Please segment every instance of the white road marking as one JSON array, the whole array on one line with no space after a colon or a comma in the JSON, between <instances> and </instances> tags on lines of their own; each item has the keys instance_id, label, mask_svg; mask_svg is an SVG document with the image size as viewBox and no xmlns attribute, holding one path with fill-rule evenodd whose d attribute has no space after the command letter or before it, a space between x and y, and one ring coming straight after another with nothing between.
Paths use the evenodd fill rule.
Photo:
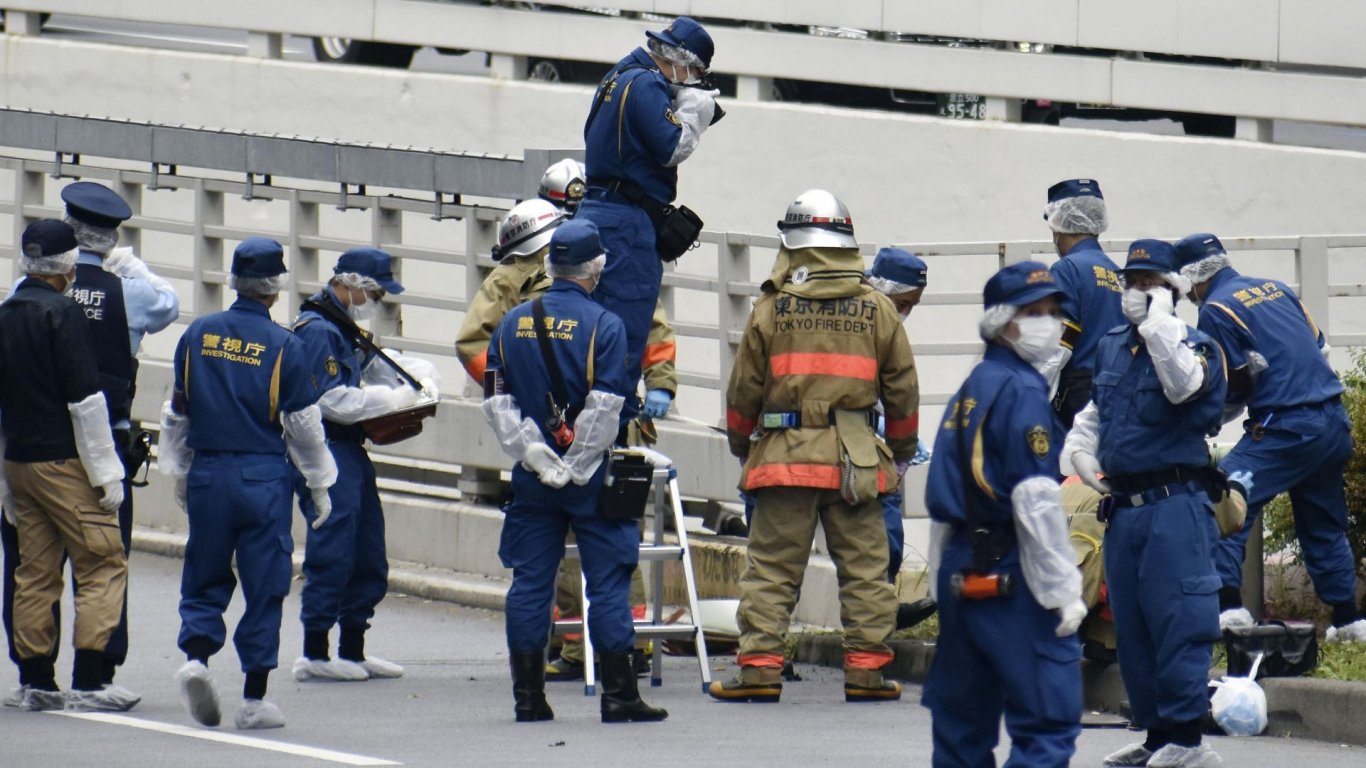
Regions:
<instances>
[{"instance_id":1,"label":"white road marking","mask_svg":"<svg viewBox=\"0 0 1366 768\"><path fill-rule=\"evenodd\" d=\"M379 766L402 765L401 763L388 760L234 734L138 719L127 715L103 713L88 713L53 711L49 714L141 729L233 745L260 749L356 766Z\"/></svg>"}]
</instances>

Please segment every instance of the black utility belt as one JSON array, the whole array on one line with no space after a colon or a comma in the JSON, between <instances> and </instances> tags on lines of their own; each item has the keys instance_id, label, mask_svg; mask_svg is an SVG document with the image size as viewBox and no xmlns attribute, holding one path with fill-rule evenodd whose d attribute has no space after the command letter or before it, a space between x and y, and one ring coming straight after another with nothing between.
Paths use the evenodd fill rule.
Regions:
<instances>
[{"instance_id":1,"label":"black utility belt","mask_svg":"<svg viewBox=\"0 0 1366 768\"><path fill-rule=\"evenodd\" d=\"M1113 493L1101 500L1103 505L1108 500L1112 508L1130 508L1137 507L1158 502L1174 496L1195 494L1205 491L1205 487L1197 481L1192 480L1184 482L1168 484L1148 489L1138 493L1128 494Z\"/></svg>"},{"instance_id":2,"label":"black utility belt","mask_svg":"<svg viewBox=\"0 0 1366 768\"><path fill-rule=\"evenodd\" d=\"M704 224L700 217L685 205L680 204L676 206L664 203L652 197L638 184L630 180L611 177L590 177L588 181L589 187L605 190L640 208L650 220L655 233L657 257L666 262L674 262L695 244L702 231Z\"/></svg>"},{"instance_id":3,"label":"black utility belt","mask_svg":"<svg viewBox=\"0 0 1366 768\"><path fill-rule=\"evenodd\" d=\"M1206 467L1190 467L1182 466L1146 473L1108 476L1106 479L1114 495L1121 496L1141 494L1151 489L1191 482L1203 482L1208 479L1210 469Z\"/></svg>"},{"instance_id":4,"label":"black utility belt","mask_svg":"<svg viewBox=\"0 0 1366 768\"><path fill-rule=\"evenodd\" d=\"M340 443L363 443L366 437L364 429L358 424L343 425L323 420L324 430L327 440Z\"/></svg>"},{"instance_id":5,"label":"black utility belt","mask_svg":"<svg viewBox=\"0 0 1366 768\"><path fill-rule=\"evenodd\" d=\"M837 409L833 409L825 415L824 420L818 419L804 419L801 411L763 412L760 418L760 426L766 430L813 428L825 428L834 426L835 422L834 414ZM876 431L878 420L878 414L871 410L865 410L865 415L868 425Z\"/></svg>"}]
</instances>

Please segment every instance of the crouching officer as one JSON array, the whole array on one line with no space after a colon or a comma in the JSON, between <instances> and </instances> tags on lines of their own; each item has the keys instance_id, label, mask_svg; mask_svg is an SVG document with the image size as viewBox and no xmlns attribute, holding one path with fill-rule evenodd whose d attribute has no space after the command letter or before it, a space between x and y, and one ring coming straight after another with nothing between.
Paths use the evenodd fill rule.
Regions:
<instances>
[{"instance_id":1,"label":"crouching officer","mask_svg":"<svg viewBox=\"0 0 1366 768\"><path fill-rule=\"evenodd\" d=\"M1061 428L1051 408L1043 370L1056 354L1063 331L1060 316L1061 288L1042 263L1025 261L1002 269L986 283L979 331L988 349L948 405L936 439L936 458L931 464L925 500L932 519L928 574L940 613L940 634L921 703L932 711L935 768L991 765L1002 713L1013 744L1009 764L1043 768L1068 766L1080 728L1082 697L1076 629L1087 613L1059 496L1056 468Z\"/></svg>"},{"instance_id":2,"label":"crouching officer","mask_svg":"<svg viewBox=\"0 0 1366 768\"><path fill-rule=\"evenodd\" d=\"M883 678L881 669L894 658L886 643L897 611L896 596L887 581L888 548L879 495L894 491L917 446L918 379L909 342L893 302L867 284L848 209L830 192L811 189L796 198L779 224L782 245L773 277L764 283L738 350L727 391L727 431L731 452L744 460L740 489L756 496L737 618L741 632L738 677L710 685L710 695L724 701L778 701L790 619L808 559L817 521L823 526L840 585L841 619L845 633L845 695L847 702L899 699L901 686ZM875 433L879 397L885 412L885 443ZM750 442L755 429L763 430L757 442Z\"/></svg>"},{"instance_id":3,"label":"crouching officer","mask_svg":"<svg viewBox=\"0 0 1366 768\"><path fill-rule=\"evenodd\" d=\"M626 336L621 321L589 298L606 260L595 224L575 218L553 232L545 267L555 282L542 298L516 307L500 323L490 341L483 412L507 454L517 461L512 470L514 499L507 510L499 550L503 564L514 572L505 606L516 718L519 722L549 720L555 717L544 697L545 669L544 654L550 627L555 578L569 528L576 534L590 604L589 628L602 656L602 722L657 721L667 717L667 711L647 706L638 693L631 653L635 637L628 595L631 575L638 561L639 529L637 520L609 518L598 511L598 497L608 468L605 459L619 429L621 409L630 388L626 368Z\"/></svg>"},{"instance_id":4,"label":"crouching officer","mask_svg":"<svg viewBox=\"0 0 1366 768\"><path fill-rule=\"evenodd\" d=\"M189 660L175 674L182 697L195 721L212 728L220 723L219 699L206 663L226 642L224 615L240 577L246 607L233 637L245 679L242 705L234 719L238 729L283 727L285 718L277 705L265 699L269 672L277 666L282 603L290 587L292 541L290 528L293 506L291 462L306 478L319 514L312 525L319 528L330 513L328 489L337 479L337 468L325 444L315 373L302 343L268 314L286 280L281 244L266 238L247 238L235 248L229 283L239 296L227 310L203 316L192 322L178 343L174 357L175 380L172 399L163 405L158 469L175 479L177 499L188 515L189 530L181 589L179 647Z\"/></svg>"},{"instance_id":5,"label":"crouching officer","mask_svg":"<svg viewBox=\"0 0 1366 768\"><path fill-rule=\"evenodd\" d=\"M1104 547L1106 579L1117 636L1118 660L1136 725L1147 729L1147 739L1107 756L1103 765L1196 768L1222 765L1222 759L1202 742L1201 722L1209 708L1207 684L1213 642L1219 639L1218 578L1210 555L1219 534L1207 495L1209 455L1204 436L1219 428L1227 385L1222 352L1213 340L1174 316L1174 302L1189 285L1178 275L1175 248L1161 240L1138 240L1131 244L1123 275L1123 313L1130 323L1107 332L1098 347L1092 400L1077 416L1062 451L1060 468L1103 494L1100 516L1108 520Z\"/></svg>"},{"instance_id":6,"label":"crouching officer","mask_svg":"<svg viewBox=\"0 0 1366 768\"><path fill-rule=\"evenodd\" d=\"M376 607L386 594L388 570L384 518L373 465L364 446L366 434L359 422L414 406L420 398L438 399L434 381L424 379L421 393L404 380L396 382L391 366L362 344L365 332L355 324L375 317L384 296L405 290L393 277L389 253L365 246L343 252L327 285L305 303L293 329L307 351L310 367L320 378L322 394L319 401L330 451L338 469L338 481L331 491L332 513L327 524L309 528L303 568L305 581L301 596L301 619L304 629L303 655L294 663L293 676L299 682L319 680L351 681L402 677L402 666L365 653L365 634ZM295 479L304 518L314 521L318 515L302 476ZM340 626L338 659L330 659L328 634L334 625Z\"/></svg>"}]
</instances>

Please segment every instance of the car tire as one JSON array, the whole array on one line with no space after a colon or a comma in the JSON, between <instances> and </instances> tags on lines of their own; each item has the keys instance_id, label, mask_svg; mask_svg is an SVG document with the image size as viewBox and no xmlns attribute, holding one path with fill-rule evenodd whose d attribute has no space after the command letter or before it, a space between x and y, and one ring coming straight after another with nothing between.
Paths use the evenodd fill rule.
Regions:
<instances>
[{"instance_id":1,"label":"car tire","mask_svg":"<svg viewBox=\"0 0 1366 768\"><path fill-rule=\"evenodd\" d=\"M413 46L356 40L345 38L312 38L312 45L316 61L327 63L349 63L403 69L410 65L416 50Z\"/></svg>"},{"instance_id":2,"label":"car tire","mask_svg":"<svg viewBox=\"0 0 1366 768\"><path fill-rule=\"evenodd\" d=\"M574 82L573 68L569 63L562 60L548 59L528 59L526 79L543 82Z\"/></svg>"}]
</instances>

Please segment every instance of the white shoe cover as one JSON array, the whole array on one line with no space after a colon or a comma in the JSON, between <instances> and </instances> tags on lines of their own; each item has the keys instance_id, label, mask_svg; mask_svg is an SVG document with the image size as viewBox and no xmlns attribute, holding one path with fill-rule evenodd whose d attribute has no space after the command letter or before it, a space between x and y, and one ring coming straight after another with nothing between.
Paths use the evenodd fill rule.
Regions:
<instances>
[{"instance_id":1,"label":"white shoe cover","mask_svg":"<svg viewBox=\"0 0 1366 768\"><path fill-rule=\"evenodd\" d=\"M368 680L370 675L361 664L343 659L321 660L299 657L294 664L292 671L294 679L298 682L322 681L341 682L351 682Z\"/></svg>"},{"instance_id":2,"label":"white shoe cover","mask_svg":"<svg viewBox=\"0 0 1366 768\"><path fill-rule=\"evenodd\" d=\"M1222 758L1207 744L1202 744L1197 747L1186 747L1173 744L1168 744L1157 751L1147 763L1148 768L1217 768L1224 765Z\"/></svg>"},{"instance_id":3,"label":"white shoe cover","mask_svg":"<svg viewBox=\"0 0 1366 768\"><path fill-rule=\"evenodd\" d=\"M218 695L208 668L201 662L196 660L188 662L177 671L175 679L185 705L194 720L204 726L215 727L221 723L221 711Z\"/></svg>"},{"instance_id":4,"label":"white shoe cover","mask_svg":"<svg viewBox=\"0 0 1366 768\"><path fill-rule=\"evenodd\" d=\"M5 707L17 708L22 707L24 702L31 687L25 685L15 689L0 703Z\"/></svg>"},{"instance_id":5,"label":"white shoe cover","mask_svg":"<svg viewBox=\"0 0 1366 768\"><path fill-rule=\"evenodd\" d=\"M383 659L368 657L360 664L372 679L393 679L402 677L405 669L400 665Z\"/></svg>"},{"instance_id":6,"label":"white shoe cover","mask_svg":"<svg viewBox=\"0 0 1366 768\"><path fill-rule=\"evenodd\" d=\"M1106 768L1141 768L1148 765L1153 753L1140 742L1132 744L1105 757L1102 764Z\"/></svg>"},{"instance_id":7,"label":"white shoe cover","mask_svg":"<svg viewBox=\"0 0 1366 768\"><path fill-rule=\"evenodd\" d=\"M1325 639L1327 643L1366 643L1366 619L1360 619L1341 627L1331 627L1327 630Z\"/></svg>"},{"instance_id":8,"label":"white shoe cover","mask_svg":"<svg viewBox=\"0 0 1366 768\"><path fill-rule=\"evenodd\" d=\"M51 691L33 688L28 688L24 700L20 706L23 711L39 711L60 710L64 708L67 695L61 691Z\"/></svg>"},{"instance_id":9,"label":"white shoe cover","mask_svg":"<svg viewBox=\"0 0 1366 768\"><path fill-rule=\"evenodd\" d=\"M1221 611L1219 618L1219 625L1221 632L1229 629L1248 628L1255 626L1256 622L1250 612L1244 607L1239 607Z\"/></svg>"},{"instance_id":10,"label":"white shoe cover","mask_svg":"<svg viewBox=\"0 0 1366 768\"><path fill-rule=\"evenodd\" d=\"M244 699L243 704L237 713L235 719L235 725L238 730L249 730L279 728L285 726L285 719L283 713L277 705L269 701L257 699Z\"/></svg>"},{"instance_id":11,"label":"white shoe cover","mask_svg":"<svg viewBox=\"0 0 1366 768\"><path fill-rule=\"evenodd\" d=\"M72 690L68 695L65 707L66 711L91 712L103 711L120 712L130 711L142 698L125 688L111 684L100 690Z\"/></svg>"}]
</instances>

